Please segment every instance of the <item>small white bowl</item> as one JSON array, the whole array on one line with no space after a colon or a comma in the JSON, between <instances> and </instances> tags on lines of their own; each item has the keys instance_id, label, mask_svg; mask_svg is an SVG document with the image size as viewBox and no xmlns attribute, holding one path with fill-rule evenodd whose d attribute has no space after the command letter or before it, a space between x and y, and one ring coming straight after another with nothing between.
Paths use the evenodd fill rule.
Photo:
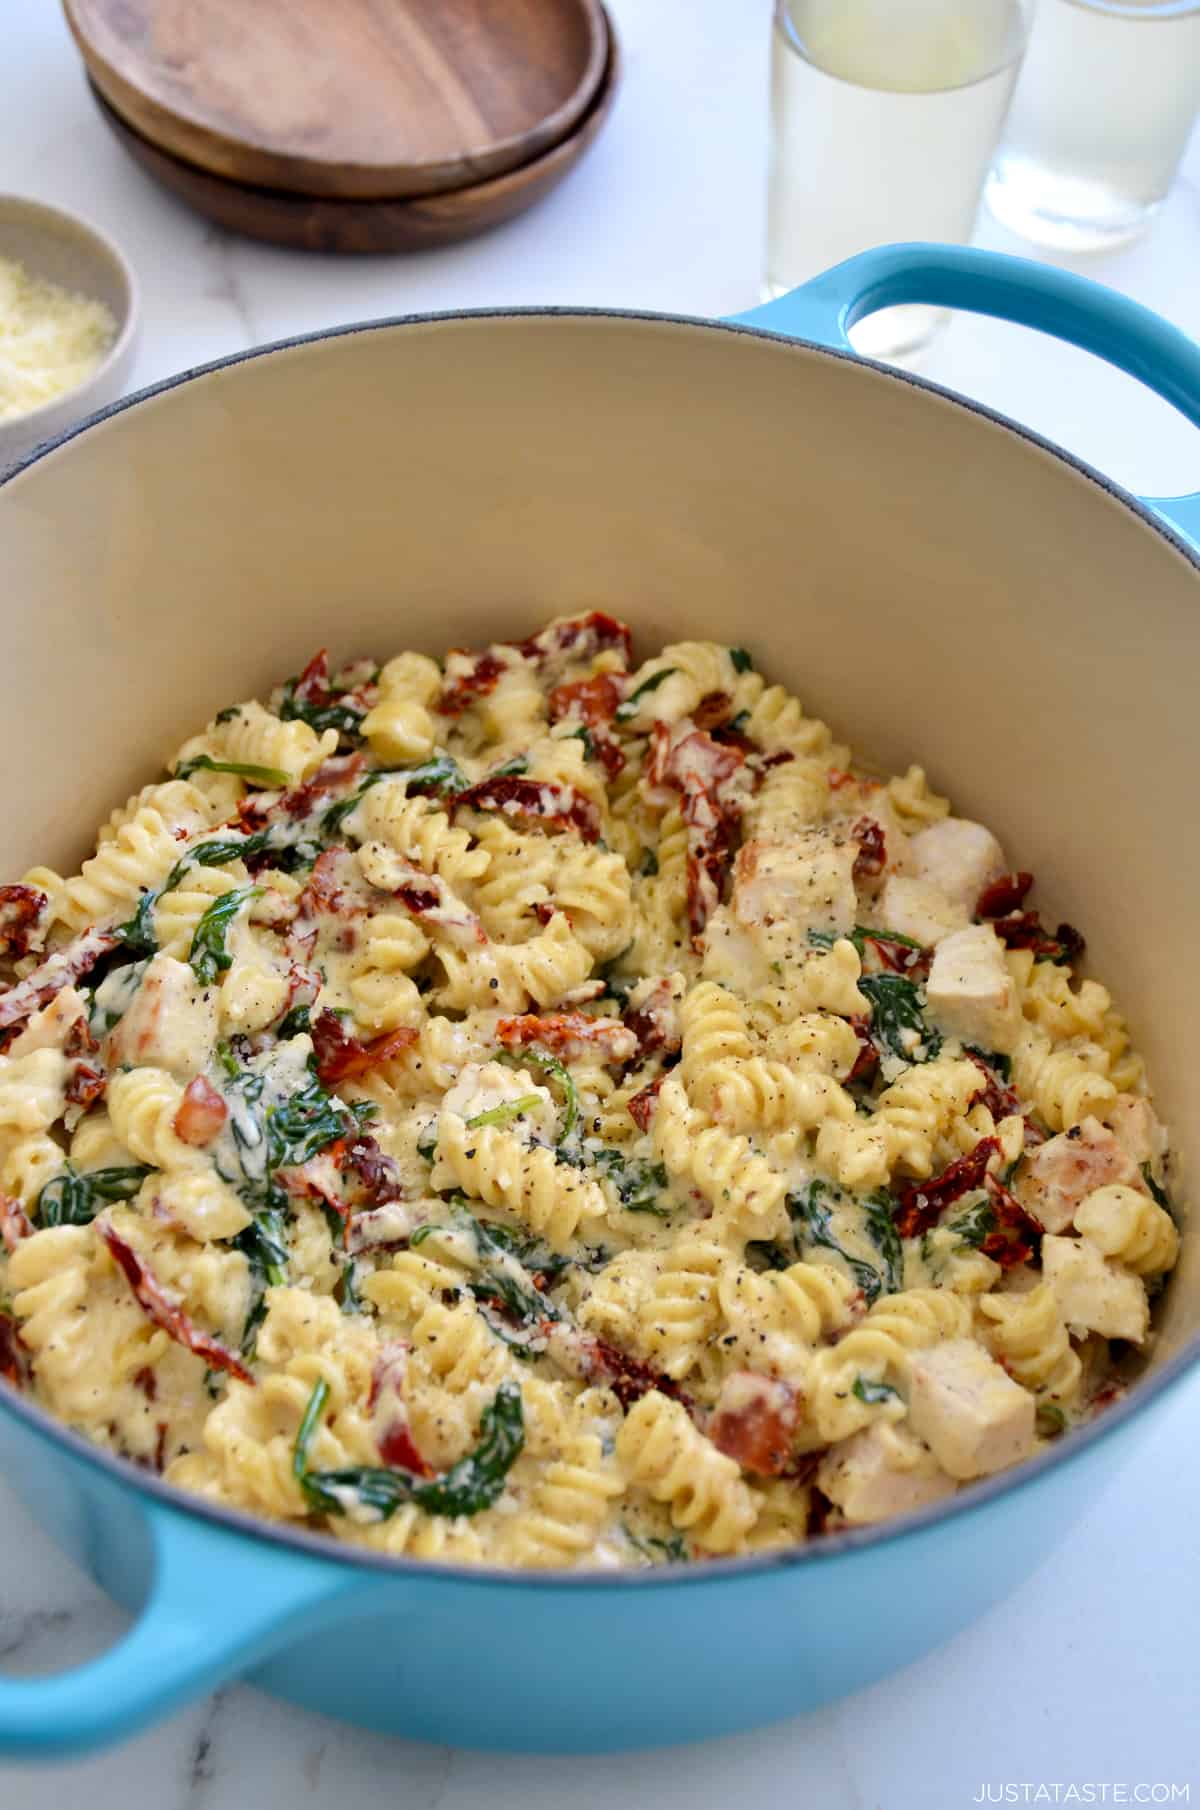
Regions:
<instances>
[{"instance_id":1,"label":"small white bowl","mask_svg":"<svg viewBox=\"0 0 1200 1810\"><path fill-rule=\"evenodd\" d=\"M67 393L15 419L0 423L0 473L39 443L58 434L121 393L132 361L138 328L139 307L137 285L132 269L115 245L97 229L69 213L37 201L0 194L0 256L17 260L32 274L104 303L113 314L118 330L109 352L86 380Z\"/></svg>"}]
</instances>

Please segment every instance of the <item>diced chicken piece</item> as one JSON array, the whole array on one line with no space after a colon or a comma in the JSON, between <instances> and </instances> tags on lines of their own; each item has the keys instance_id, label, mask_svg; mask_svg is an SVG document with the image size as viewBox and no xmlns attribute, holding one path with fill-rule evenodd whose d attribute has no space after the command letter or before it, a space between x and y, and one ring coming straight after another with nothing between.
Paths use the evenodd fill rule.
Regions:
<instances>
[{"instance_id":1,"label":"diced chicken piece","mask_svg":"<svg viewBox=\"0 0 1200 1810\"><path fill-rule=\"evenodd\" d=\"M987 828L969 820L948 817L923 829L910 842L911 870L916 877L933 885L970 917L974 915L976 903L985 886L1007 871L1007 862L1000 844Z\"/></svg>"},{"instance_id":2,"label":"diced chicken piece","mask_svg":"<svg viewBox=\"0 0 1200 1810\"><path fill-rule=\"evenodd\" d=\"M1033 1395L1019 1385L972 1339L951 1340L916 1354L911 1364L908 1419L912 1430L925 1440L944 1469L955 1479L967 1480L1000 1470L1029 1456L1033 1452L1036 1405Z\"/></svg>"},{"instance_id":3,"label":"diced chicken piece","mask_svg":"<svg viewBox=\"0 0 1200 1810\"><path fill-rule=\"evenodd\" d=\"M531 1134L535 1131L543 1136L553 1138L557 1122L557 1112L552 1094L526 1069L513 1069L496 1062L467 1063L441 1102L442 1108L457 1114L469 1124L483 1114L501 1111L521 1099L536 1097L537 1104L507 1121L507 1129L517 1133Z\"/></svg>"},{"instance_id":4,"label":"diced chicken piece","mask_svg":"<svg viewBox=\"0 0 1200 1810\"><path fill-rule=\"evenodd\" d=\"M945 1033L988 1050L1006 1051L1012 1047L1021 1023L1016 987L1005 961L1003 945L989 925L970 925L943 938L936 947L927 984L927 1001L930 1014Z\"/></svg>"},{"instance_id":5,"label":"diced chicken piece","mask_svg":"<svg viewBox=\"0 0 1200 1810\"><path fill-rule=\"evenodd\" d=\"M913 939L927 946L935 946L946 936L967 926L970 916L963 907L950 899L936 886L927 881L890 874L885 883L877 905L875 915L881 928Z\"/></svg>"},{"instance_id":6,"label":"diced chicken piece","mask_svg":"<svg viewBox=\"0 0 1200 1810\"><path fill-rule=\"evenodd\" d=\"M762 926L784 921L801 935L813 930L841 935L850 930L855 923L857 903L853 872L859 846L850 836L816 828L785 842L750 841L740 848L735 864L732 909L735 920L745 926Z\"/></svg>"},{"instance_id":7,"label":"diced chicken piece","mask_svg":"<svg viewBox=\"0 0 1200 1810\"><path fill-rule=\"evenodd\" d=\"M1140 1345L1146 1338L1149 1321L1148 1300L1144 1284L1138 1276L1106 1259L1091 1241L1047 1235L1042 1242L1043 1275L1053 1288L1063 1318L1073 1332L1094 1332L1108 1338L1121 1338Z\"/></svg>"},{"instance_id":8,"label":"diced chicken piece","mask_svg":"<svg viewBox=\"0 0 1200 1810\"><path fill-rule=\"evenodd\" d=\"M1027 1156L1017 1188L1021 1202L1048 1232L1059 1234L1071 1228L1077 1207L1087 1195L1099 1187L1115 1183L1134 1184L1138 1179L1138 1165L1118 1136L1090 1116L1069 1131L1050 1139Z\"/></svg>"},{"instance_id":9,"label":"diced chicken piece","mask_svg":"<svg viewBox=\"0 0 1200 1810\"><path fill-rule=\"evenodd\" d=\"M1134 1095L1120 1095L1106 1110L1106 1121L1115 1137L1137 1168L1146 1163L1155 1164L1161 1160L1167 1148L1166 1133L1148 1099ZM1114 1176L1105 1180L1126 1180L1125 1176Z\"/></svg>"},{"instance_id":10,"label":"diced chicken piece","mask_svg":"<svg viewBox=\"0 0 1200 1810\"><path fill-rule=\"evenodd\" d=\"M109 1037L108 1065L153 1066L165 1068L179 1078L190 1078L205 1068L216 1043L218 990L202 985L189 964L159 953L149 963L133 999Z\"/></svg>"},{"instance_id":11,"label":"diced chicken piece","mask_svg":"<svg viewBox=\"0 0 1200 1810\"><path fill-rule=\"evenodd\" d=\"M928 1447L904 1425L876 1422L833 1448L822 1461L815 1476L818 1488L839 1507L847 1522L872 1523L915 1510L954 1492L957 1486Z\"/></svg>"},{"instance_id":12,"label":"diced chicken piece","mask_svg":"<svg viewBox=\"0 0 1200 1810\"><path fill-rule=\"evenodd\" d=\"M7 1054L12 1057L19 1057L43 1048L63 1049L76 1026L87 1020L87 1007L83 997L75 988L67 987L54 996L50 1003L32 1015L21 1032L8 1047Z\"/></svg>"}]
</instances>

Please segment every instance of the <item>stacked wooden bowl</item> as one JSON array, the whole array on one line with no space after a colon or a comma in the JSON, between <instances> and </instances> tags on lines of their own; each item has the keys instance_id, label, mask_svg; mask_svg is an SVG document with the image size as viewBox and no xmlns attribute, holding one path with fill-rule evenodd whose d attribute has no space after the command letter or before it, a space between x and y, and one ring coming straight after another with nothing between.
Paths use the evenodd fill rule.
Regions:
<instances>
[{"instance_id":1,"label":"stacked wooden bowl","mask_svg":"<svg viewBox=\"0 0 1200 1810\"><path fill-rule=\"evenodd\" d=\"M142 168L191 207L231 231L302 249L354 253L416 250L461 239L516 216L552 190L592 143L611 111L618 78L617 38L600 0L252 0L63 0L67 19L85 61L93 97L106 123Z\"/></svg>"}]
</instances>

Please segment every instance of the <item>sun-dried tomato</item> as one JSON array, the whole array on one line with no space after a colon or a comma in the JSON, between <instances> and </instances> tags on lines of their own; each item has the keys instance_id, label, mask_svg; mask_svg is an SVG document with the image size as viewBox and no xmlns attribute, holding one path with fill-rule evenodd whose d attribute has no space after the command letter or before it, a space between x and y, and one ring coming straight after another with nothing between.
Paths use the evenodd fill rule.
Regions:
<instances>
[{"instance_id":1,"label":"sun-dried tomato","mask_svg":"<svg viewBox=\"0 0 1200 1810\"><path fill-rule=\"evenodd\" d=\"M506 774L491 776L457 794L452 802L455 809L467 806L482 810L498 810L502 815L543 820L556 826L575 830L588 842L598 841L600 833L600 819L595 804L570 786Z\"/></svg>"},{"instance_id":2,"label":"sun-dried tomato","mask_svg":"<svg viewBox=\"0 0 1200 1810\"><path fill-rule=\"evenodd\" d=\"M592 1018L578 1011L541 1015L529 1014L500 1020L497 1026L497 1038L506 1048L516 1049L536 1046L567 1059L577 1058L591 1049L598 1050L606 1063L619 1064L628 1060L636 1053L637 1039L629 1027L612 1018Z\"/></svg>"},{"instance_id":3,"label":"sun-dried tomato","mask_svg":"<svg viewBox=\"0 0 1200 1810\"><path fill-rule=\"evenodd\" d=\"M72 1105L88 1108L104 1097L107 1085L107 1077L104 1071L92 1064L81 1060L75 1063L64 1091L65 1100Z\"/></svg>"},{"instance_id":4,"label":"sun-dried tomato","mask_svg":"<svg viewBox=\"0 0 1200 1810\"><path fill-rule=\"evenodd\" d=\"M365 1073L394 1057L417 1041L418 1031L409 1027L398 1027L364 1044L348 1032L341 1017L326 1007L312 1023L311 1032L318 1078L327 1087L347 1078Z\"/></svg>"},{"instance_id":5,"label":"sun-dried tomato","mask_svg":"<svg viewBox=\"0 0 1200 1810\"><path fill-rule=\"evenodd\" d=\"M117 946L119 939L115 933L92 929L85 932L65 948L50 955L32 972L0 994L0 1030L21 1022L94 967L101 957Z\"/></svg>"},{"instance_id":6,"label":"sun-dried tomato","mask_svg":"<svg viewBox=\"0 0 1200 1810\"><path fill-rule=\"evenodd\" d=\"M30 1379L29 1357L22 1341L19 1324L14 1316L0 1309L0 1374L14 1387L20 1390L26 1387Z\"/></svg>"},{"instance_id":7,"label":"sun-dried tomato","mask_svg":"<svg viewBox=\"0 0 1200 1810\"><path fill-rule=\"evenodd\" d=\"M866 1080L873 1076L879 1064L879 1051L870 1034L870 1017L863 1015L850 1016L849 1022L855 1033L858 1048L854 1063L846 1077L847 1083Z\"/></svg>"},{"instance_id":8,"label":"sun-dried tomato","mask_svg":"<svg viewBox=\"0 0 1200 1810\"><path fill-rule=\"evenodd\" d=\"M858 844L858 851L853 864L853 877L856 881L878 877L884 870L887 858L886 839L882 826L874 819L864 816L856 821L851 832L852 837Z\"/></svg>"},{"instance_id":9,"label":"sun-dried tomato","mask_svg":"<svg viewBox=\"0 0 1200 1810\"><path fill-rule=\"evenodd\" d=\"M151 1320L173 1339L200 1357L212 1368L221 1369L242 1382L252 1385L256 1381L237 1356L214 1337L198 1329L180 1303L168 1294L134 1250L116 1231L106 1216L102 1215L94 1222L98 1232L127 1281L139 1305Z\"/></svg>"},{"instance_id":10,"label":"sun-dried tomato","mask_svg":"<svg viewBox=\"0 0 1200 1810\"><path fill-rule=\"evenodd\" d=\"M593 1374L599 1376L611 1389L626 1410L647 1393L656 1391L678 1401L691 1411L691 1401L680 1385L642 1360L634 1358L606 1340L596 1339L587 1342Z\"/></svg>"},{"instance_id":11,"label":"sun-dried tomato","mask_svg":"<svg viewBox=\"0 0 1200 1810\"><path fill-rule=\"evenodd\" d=\"M909 943L882 931L865 929L860 932L863 942L873 949L884 967L912 978L922 978L927 974L933 952L927 948L913 948Z\"/></svg>"},{"instance_id":12,"label":"sun-dried tomato","mask_svg":"<svg viewBox=\"0 0 1200 1810\"><path fill-rule=\"evenodd\" d=\"M626 757L609 726L624 695L623 675L603 673L590 678L562 684L551 692L548 699L549 716L552 722L578 719L587 729L592 752L603 768L610 782L622 772L626 764Z\"/></svg>"},{"instance_id":13,"label":"sun-dried tomato","mask_svg":"<svg viewBox=\"0 0 1200 1810\"><path fill-rule=\"evenodd\" d=\"M698 729L704 731L714 731L729 718L733 700L729 694L721 691L716 691L702 695L692 712L692 719Z\"/></svg>"},{"instance_id":14,"label":"sun-dried tomato","mask_svg":"<svg viewBox=\"0 0 1200 1810\"><path fill-rule=\"evenodd\" d=\"M999 1141L992 1136L980 1140L970 1152L954 1161L939 1175L926 1181L909 1182L900 1190L897 1210L894 1216L896 1226L902 1237L918 1237L936 1224L942 1212L965 1194L984 1186L988 1162L1001 1151Z\"/></svg>"},{"instance_id":15,"label":"sun-dried tomato","mask_svg":"<svg viewBox=\"0 0 1200 1810\"><path fill-rule=\"evenodd\" d=\"M592 728L602 727L612 721L625 693L624 675L601 673L589 678L563 683L551 690L547 701L549 718L554 723L566 718L578 719Z\"/></svg>"},{"instance_id":16,"label":"sun-dried tomato","mask_svg":"<svg viewBox=\"0 0 1200 1810\"><path fill-rule=\"evenodd\" d=\"M459 715L481 697L494 690L505 668L505 662L490 650L475 655L468 669L444 687L434 707L442 715ZM453 650L454 653L466 654L466 650Z\"/></svg>"},{"instance_id":17,"label":"sun-dried tomato","mask_svg":"<svg viewBox=\"0 0 1200 1810\"><path fill-rule=\"evenodd\" d=\"M1005 1269L1029 1261L1038 1249L1044 1230L1041 1224L995 1175L989 1174L984 1179L996 1225L983 1240L981 1250Z\"/></svg>"},{"instance_id":18,"label":"sun-dried tomato","mask_svg":"<svg viewBox=\"0 0 1200 1810\"><path fill-rule=\"evenodd\" d=\"M310 815L319 799L333 790L347 790L365 766L365 757L359 752L328 760L303 784L287 792L277 802L270 814L281 814L293 820L302 820Z\"/></svg>"},{"instance_id":19,"label":"sun-dried tomato","mask_svg":"<svg viewBox=\"0 0 1200 1810\"><path fill-rule=\"evenodd\" d=\"M21 1240L32 1235L34 1227L22 1203L16 1198L0 1193L0 1238L10 1254Z\"/></svg>"},{"instance_id":20,"label":"sun-dried tomato","mask_svg":"<svg viewBox=\"0 0 1200 1810\"><path fill-rule=\"evenodd\" d=\"M295 682L291 692L295 700L307 705L324 705L331 698L329 657L327 649L321 648L309 661Z\"/></svg>"},{"instance_id":21,"label":"sun-dried tomato","mask_svg":"<svg viewBox=\"0 0 1200 1810\"><path fill-rule=\"evenodd\" d=\"M1025 870L1002 875L985 886L976 903L975 915L980 918L996 918L1020 910L1028 893L1034 884L1034 876Z\"/></svg>"},{"instance_id":22,"label":"sun-dried tomato","mask_svg":"<svg viewBox=\"0 0 1200 1810\"><path fill-rule=\"evenodd\" d=\"M704 730L692 730L676 742L665 724L654 724L646 774L650 785L668 785L680 791L682 816L688 832L687 885L689 926L694 940L701 935L712 911L721 903L725 881L732 863L743 802L729 784L746 764L742 750L721 743Z\"/></svg>"},{"instance_id":23,"label":"sun-dried tomato","mask_svg":"<svg viewBox=\"0 0 1200 1810\"><path fill-rule=\"evenodd\" d=\"M1037 958L1060 964L1075 961L1084 952L1086 945L1083 935L1068 923L1060 923L1053 935L1043 926L1038 911L1027 911L989 920L995 932L1008 948L1031 950Z\"/></svg>"},{"instance_id":24,"label":"sun-dried tomato","mask_svg":"<svg viewBox=\"0 0 1200 1810\"><path fill-rule=\"evenodd\" d=\"M649 1129L650 1123L657 1105L658 1096L665 1078L665 1074L661 1074L631 1097L627 1103L627 1111L644 1135Z\"/></svg>"},{"instance_id":25,"label":"sun-dried tomato","mask_svg":"<svg viewBox=\"0 0 1200 1810\"><path fill-rule=\"evenodd\" d=\"M643 1056L661 1050L668 1054L677 1053L681 1046L681 1030L677 1002L669 980L665 978L659 980L651 993L635 1008L627 1008L623 1015L623 1023L638 1039L638 1053Z\"/></svg>"},{"instance_id":26,"label":"sun-dried tomato","mask_svg":"<svg viewBox=\"0 0 1200 1810\"><path fill-rule=\"evenodd\" d=\"M370 1209L403 1199L404 1189L396 1162L383 1151L375 1139L361 1132L338 1147L335 1160L343 1175L355 1178L361 1187L361 1197L354 1202L355 1211Z\"/></svg>"},{"instance_id":27,"label":"sun-dried tomato","mask_svg":"<svg viewBox=\"0 0 1200 1810\"><path fill-rule=\"evenodd\" d=\"M22 882L0 886L0 950L15 957L22 957L28 954L48 916L49 896L43 891Z\"/></svg>"},{"instance_id":28,"label":"sun-dried tomato","mask_svg":"<svg viewBox=\"0 0 1200 1810\"><path fill-rule=\"evenodd\" d=\"M801 1403L796 1391L784 1381L748 1371L738 1371L727 1377L706 1431L716 1448L734 1459L744 1471L765 1476L781 1476L787 1468L791 1457L791 1445L800 1419Z\"/></svg>"},{"instance_id":29,"label":"sun-dried tomato","mask_svg":"<svg viewBox=\"0 0 1200 1810\"><path fill-rule=\"evenodd\" d=\"M550 625L518 645L517 650L526 658L540 664L557 654L567 652L576 660L590 659L600 652L616 649L627 667L631 654L632 634L628 625L606 612L595 610Z\"/></svg>"}]
</instances>

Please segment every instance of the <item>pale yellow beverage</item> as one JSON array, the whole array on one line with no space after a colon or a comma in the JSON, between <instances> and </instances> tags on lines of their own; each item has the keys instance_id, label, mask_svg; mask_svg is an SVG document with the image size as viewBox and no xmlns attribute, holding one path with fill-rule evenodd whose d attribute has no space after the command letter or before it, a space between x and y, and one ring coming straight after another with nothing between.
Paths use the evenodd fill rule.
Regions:
<instances>
[{"instance_id":1,"label":"pale yellow beverage","mask_svg":"<svg viewBox=\"0 0 1200 1810\"><path fill-rule=\"evenodd\" d=\"M772 124L766 290L775 296L873 244L916 239L963 242L970 236L982 186L1012 93L1026 34L1026 10L1016 0L909 0L777 0L772 59ZM862 324L854 337L861 350L887 355L909 350L926 339L938 316L928 308L887 309Z\"/></svg>"},{"instance_id":2,"label":"pale yellow beverage","mask_svg":"<svg viewBox=\"0 0 1200 1810\"><path fill-rule=\"evenodd\" d=\"M1042 0L987 197L993 212L1008 226L1035 240L1073 250L1093 249L1128 238L1145 226L1170 188L1200 104L1200 3L1189 0Z\"/></svg>"}]
</instances>

